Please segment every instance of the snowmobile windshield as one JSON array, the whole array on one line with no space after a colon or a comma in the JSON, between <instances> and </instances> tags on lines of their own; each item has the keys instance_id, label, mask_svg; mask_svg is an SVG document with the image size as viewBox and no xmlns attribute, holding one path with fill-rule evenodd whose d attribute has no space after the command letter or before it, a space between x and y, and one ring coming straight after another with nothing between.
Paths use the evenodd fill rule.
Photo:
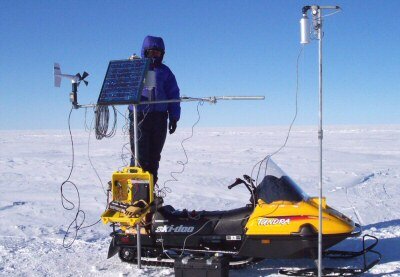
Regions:
<instances>
[{"instance_id":1,"label":"snowmobile windshield","mask_svg":"<svg viewBox=\"0 0 400 277\"><path fill-rule=\"evenodd\" d=\"M258 198L269 204L275 201L284 201L299 202L308 198L307 194L289 177L283 172L281 168L277 165L270 159L267 164L266 174L262 181L257 188L257 192Z\"/></svg>"}]
</instances>

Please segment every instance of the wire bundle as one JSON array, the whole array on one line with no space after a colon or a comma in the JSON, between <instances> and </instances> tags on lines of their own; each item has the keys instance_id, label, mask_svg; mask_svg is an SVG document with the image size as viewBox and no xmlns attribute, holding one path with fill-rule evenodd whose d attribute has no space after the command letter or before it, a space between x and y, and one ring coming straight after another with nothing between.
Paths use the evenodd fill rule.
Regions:
<instances>
[{"instance_id":1,"label":"wire bundle","mask_svg":"<svg viewBox=\"0 0 400 277\"><path fill-rule=\"evenodd\" d=\"M100 140L105 137L106 138L110 138L114 136L116 132L117 118L117 112L114 106L112 106L114 115L114 121L112 127L112 129L108 133L110 115L109 108L108 106L104 105L97 105L95 109L95 127L96 139Z\"/></svg>"}]
</instances>

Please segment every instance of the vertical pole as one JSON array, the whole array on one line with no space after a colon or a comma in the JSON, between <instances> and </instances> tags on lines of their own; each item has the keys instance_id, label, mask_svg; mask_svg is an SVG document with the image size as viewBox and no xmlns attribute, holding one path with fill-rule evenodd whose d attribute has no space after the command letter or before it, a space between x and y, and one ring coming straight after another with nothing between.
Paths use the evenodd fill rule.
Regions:
<instances>
[{"instance_id":1,"label":"vertical pole","mask_svg":"<svg viewBox=\"0 0 400 277\"><path fill-rule=\"evenodd\" d=\"M135 166L138 166L139 155L138 146L138 128L137 111L137 106L135 103L133 106L134 130L134 152Z\"/></svg>"},{"instance_id":2,"label":"vertical pole","mask_svg":"<svg viewBox=\"0 0 400 277\"><path fill-rule=\"evenodd\" d=\"M140 227L140 223L141 222L137 223L136 227L137 231L137 257L138 263L137 261L138 267L138 269L141 269L141 242Z\"/></svg>"},{"instance_id":3,"label":"vertical pole","mask_svg":"<svg viewBox=\"0 0 400 277\"><path fill-rule=\"evenodd\" d=\"M137 106L135 103L133 106L134 130L134 152L135 166L138 166L139 155L138 146L138 129L137 110ZM140 222L138 222L136 226L137 234L137 261L138 269L141 269L141 245L140 226Z\"/></svg>"},{"instance_id":4,"label":"vertical pole","mask_svg":"<svg viewBox=\"0 0 400 277\"><path fill-rule=\"evenodd\" d=\"M322 220L323 222L322 213L322 181L323 183L322 174L323 176L322 167L322 154L323 128L323 124L322 117L323 119L322 107L323 101L322 78L322 40L323 36L322 29L321 10L318 6L316 17L317 16L318 35L319 43L319 129L318 133L319 145L319 161L320 159L319 168L319 221L318 244L318 277L322 276L322 237L323 227Z\"/></svg>"},{"instance_id":5,"label":"vertical pole","mask_svg":"<svg viewBox=\"0 0 400 277\"><path fill-rule=\"evenodd\" d=\"M78 104L77 95L78 85L77 81L73 79L72 82L72 91L70 95L70 99L74 108L76 109L78 108Z\"/></svg>"}]
</instances>

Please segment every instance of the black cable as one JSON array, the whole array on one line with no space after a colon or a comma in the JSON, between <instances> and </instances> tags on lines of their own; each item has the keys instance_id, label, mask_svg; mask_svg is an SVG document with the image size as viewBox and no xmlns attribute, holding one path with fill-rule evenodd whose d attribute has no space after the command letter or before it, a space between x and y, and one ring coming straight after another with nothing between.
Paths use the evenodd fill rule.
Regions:
<instances>
[{"instance_id":1,"label":"black cable","mask_svg":"<svg viewBox=\"0 0 400 277\"><path fill-rule=\"evenodd\" d=\"M159 189L157 189L157 195L161 197L165 197L167 193L168 193L172 192L170 188L166 186L167 183L172 182L177 182L178 180L175 175L181 174L184 172L185 168L189 161L188 156L183 144L194 136L194 128L199 122L201 118L200 112L198 107L204 105L204 101L199 101L197 105L197 111L198 117L195 123L192 125L191 130L191 135L181 141L181 147L183 151L186 158L185 162L181 161L177 161L177 164L181 165L182 167L180 171L174 171L170 172L171 179L166 180L163 184L163 188Z\"/></svg>"},{"instance_id":2,"label":"black cable","mask_svg":"<svg viewBox=\"0 0 400 277\"><path fill-rule=\"evenodd\" d=\"M125 167L126 166L131 162L128 163L126 159L129 154L129 160L132 158L137 159L129 146L132 145L130 141L122 145L121 152L121 160ZM115 108L116 112L120 114L125 120L125 123L122 128L122 132L124 136L128 136L127 135L131 136L131 128L134 128L130 125L134 124L133 121L133 117L131 118L125 114L121 113L117 108ZM142 132L140 127L141 125L147 117L149 110L143 112L143 117L138 123L138 142L142 136ZM125 155L125 150L130 153ZM140 168L140 164L138 160L138 162Z\"/></svg>"},{"instance_id":3,"label":"black cable","mask_svg":"<svg viewBox=\"0 0 400 277\"><path fill-rule=\"evenodd\" d=\"M103 183L101 179L99 174L98 174L97 170L94 166L92 160L90 156L90 142L92 130L93 122L93 118L90 124L88 140L87 147L87 153L88 159L92 168L96 175L101 185L103 191L107 196L107 193Z\"/></svg>"},{"instance_id":4,"label":"black cable","mask_svg":"<svg viewBox=\"0 0 400 277\"><path fill-rule=\"evenodd\" d=\"M85 131L90 132L91 130L91 125L90 128L87 124L87 109L89 108L85 107L85 122L84 120Z\"/></svg>"},{"instance_id":5,"label":"black cable","mask_svg":"<svg viewBox=\"0 0 400 277\"><path fill-rule=\"evenodd\" d=\"M112 106L113 110L114 118L113 124L111 129L108 133L110 115L109 108L107 105L97 105L95 109L95 116L96 120L95 121L96 139L100 140L103 138L110 138L114 136L116 132L117 118L117 112L114 106Z\"/></svg>"},{"instance_id":6,"label":"black cable","mask_svg":"<svg viewBox=\"0 0 400 277\"><path fill-rule=\"evenodd\" d=\"M63 241L63 248L70 248L75 241L77 237L79 230L91 227L99 223L101 219L94 223L86 226L82 226L85 220L86 216L85 212L80 209L80 195L79 190L75 183L73 183L70 179L72 175L74 167L75 158L74 151L74 145L70 122L72 111L74 110L72 106L68 118L68 126L70 137L71 142L72 156L71 169L69 174L66 180L62 183L60 187L61 197L61 203L64 209L69 211L77 208L77 210L73 221L69 225L64 236ZM77 206L71 201L65 197L63 190L65 184L70 184L74 187L77 194L78 201ZM75 233L71 242L67 244L65 243L71 228L75 223ZM71 207L67 207L64 202L65 200ZM82 218L79 224L78 219L81 214Z\"/></svg>"},{"instance_id":7,"label":"black cable","mask_svg":"<svg viewBox=\"0 0 400 277\"><path fill-rule=\"evenodd\" d=\"M293 125L297 117L298 111L298 102L299 80L299 61L304 48L304 46L302 46L297 57L296 68L296 81L295 102L295 113L288 130L287 135L283 144L275 151L271 154L269 154L266 156L261 160L255 164L251 172L251 177L253 177L253 173L258 164L258 168L256 180L256 184L258 184L258 181L260 173L262 166L265 162L264 176L266 175L268 164L269 159L273 156L281 151L286 145L290 136Z\"/></svg>"},{"instance_id":8,"label":"black cable","mask_svg":"<svg viewBox=\"0 0 400 277\"><path fill-rule=\"evenodd\" d=\"M130 162L132 155L130 148L128 148L130 145L130 141L128 142L123 144L122 148L121 149L121 159L123 166L127 167ZM122 133L124 140L130 133L130 125L129 114L127 117L126 112L130 111L129 110L128 108L125 113L126 114L121 113L117 108L115 108L118 114L119 113L124 119L124 124L122 127ZM129 158L128 155L128 154L125 154L125 149L128 153L129 152ZM127 160L127 157L129 159L129 163Z\"/></svg>"},{"instance_id":9,"label":"black cable","mask_svg":"<svg viewBox=\"0 0 400 277\"><path fill-rule=\"evenodd\" d=\"M134 129L134 116L135 118L134 111L133 112L132 110L129 116L129 137L131 148L130 146L129 152L131 156L130 158L135 160L137 165L141 168L142 167L140 163L139 158L138 160L136 154L132 149L132 135L134 135L134 131L131 131L131 129ZM143 113L143 118L138 122L137 123L137 142L138 144L143 134L141 128L142 123L145 121L149 112L149 109L147 109L146 112L140 112ZM136 115L138 116L139 113L136 108ZM135 144L134 137L133 139L133 147L135 147L134 144ZM122 152L123 150L125 148L122 148ZM131 162L128 163L131 165Z\"/></svg>"},{"instance_id":10,"label":"black cable","mask_svg":"<svg viewBox=\"0 0 400 277\"><path fill-rule=\"evenodd\" d=\"M125 114L121 113L116 107L115 109L117 113L118 113L125 119L125 123L122 128L122 132L125 137L128 133L130 137L131 135L130 129L134 127L130 126L133 124L133 117L131 118ZM125 167L126 166L131 162L128 163L126 159L128 155L124 153L126 149L128 153L129 151L129 160L133 157L135 160L136 158L134 154L129 146L131 145L131 141L130 141L122 145L121 152L121 160ZM138 123L138 139L139 141L142 135L142 132L140 127L146 118L149 112L148 109L147 111L143 113L143 119L141 119ZM139 160L138 162L139 166L140 166Z\"/></svg>"},{"instance_id":11,"label":"black cable","mask_svg":"<svg viewBox=\"0 0 400 277\"><path fill-rule=\"evenodd\" d=\"M115 109L117 113L118 113L125 119L125 123L122 127L122 131L125 136L128 132L129 134L129 116L125 116L127 115L122 113L116 108ZM128 109L127 111L129 111Z\"/></svg>"}]
</instances>

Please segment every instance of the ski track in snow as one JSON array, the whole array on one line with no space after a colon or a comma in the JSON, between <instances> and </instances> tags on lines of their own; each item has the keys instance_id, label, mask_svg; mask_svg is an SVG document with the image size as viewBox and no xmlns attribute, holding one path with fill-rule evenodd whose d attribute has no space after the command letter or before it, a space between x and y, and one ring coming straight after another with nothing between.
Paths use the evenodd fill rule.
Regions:
<instances>
[{"instance_id":1,"label":"ski track in snow","mask_svg":"<svg viewBox=\"0 0 400 277\"><path fill-rule=\"evenodd\" d=\"M34 131L1 131L0 174L0 276L174 276L173 269L149 267L139 270L133 265L121 263L117 256L106 260L110 237L110 228L100 223L92 227L79 231L77 239L70 249L65 249L62 244L65 231L76 213L62 209L60 198L60 185L68 175L71 167L71 148L68 130ZM364 233L376 236L380 239L377 249L382 253L382 261L365 276L400 276L400 172L400 126L329 126L325 128L324 149L324 193L329 204L363 225ZM172 190L165 199L166 204L172 204L176 209L219 210L236 208L245 205L250 197L243 186L228 191L226 187L243 174L250 174L254 164L267 154L277 149L285 139L287 127L263 127L259 128L196 128L194 137L185 143L189 161L183 174L176 175L179 181L165 184ZM318 144L316 127L294 127L287 145L274 159L309 195L318 195ZM84 226L96 222L104 209L106 200L101 185L88 160L88 132L73 129L75 149L75 166L71 179L79 188L81 207L87 215ZM128 140L120 131L114 138L97 141L91 134L90 145L91 159L105 186L112 172L122 167L121 150ZM170 178L169 172L182 170L177 161L186 161L180 146L180 141L190 135L191 129L180 128L174 136L168 136L162 155L160 170L160 186ZM267 260L242 270L230 271L230 276L275 276L281 267L299 268L315 265L309 260ZM334 247L340 249L359 250L361 245L360 239L349 239ZM352 266L363 263L361 259L353 261L326 261L326 266ZM76 191L67 183L64 188L66 196L77 204ZM67 239L68 244L73 233Z\"/></svg>"}]
</instances>

